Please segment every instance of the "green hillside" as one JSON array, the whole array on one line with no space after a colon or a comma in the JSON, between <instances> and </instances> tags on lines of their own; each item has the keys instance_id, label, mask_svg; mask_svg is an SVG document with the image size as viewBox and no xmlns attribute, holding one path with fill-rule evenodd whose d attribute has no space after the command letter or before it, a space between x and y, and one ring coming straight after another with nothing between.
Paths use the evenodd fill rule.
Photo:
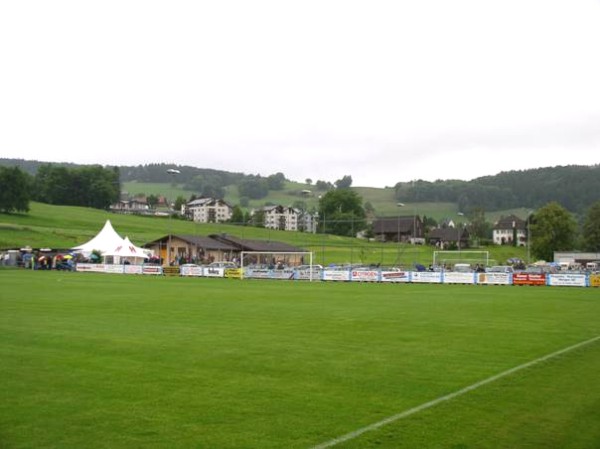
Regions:
<instances>
[{"instance_id":1,"label":"green hillside","mask_svg":"<svg viewBox=\"0 0 600 449\"><path fill-rule=\"evenodd\" d=\"M398 182L395 186L383 188L353 187L363 198L373 206L377 216L395 215L398 201L404 203L406 208L437 220L453 216L459 210L468 214L474 210L494 211L488 222L508 211L517 211L523 219L528 211L535 210L555 201L571 212L581 216L597 201L600 188L600 164L583 166L574 165L510 171L466 181L453 179L436 181L414 180L407 182ZM193 194L199 196L205 191L225 193L225 199L233 205L240 204L239 186L250 180L264 182L268 185L269 193L265 198L250 201L249 208L272 204L291 205L300 200L304 201L309 209L317 204L318 196L324 192L315 189L318 184L327 185L326 181L318 180L313 184L289 181L279 190L269 184L269 178L279 175L285 179L285 174L260 176L196 167L160 163L132 166L112 167L119 172L123 190L133 195L140 193L145 194L163 195L172 201L181 196L187 199ZM16 166L35 177L39 168L48 164L73 169L91 166L63 163L53 163L0 158L0 166ZM180 171L176 178L168 171L174 168ZM308 196L301 192L306 189L312 190ZM57 204L67 204L63 201L51 201ZM215 193L205 193L205 196L215 196ZM34 196L34 200L46 200ZM89 204L82 202L76 204Z\"/></svg>"},{"instance_id":2,"label":"green hillside","mask_svg":"<svg viewBox=\"0 0 600 449\"><path fill-rule=\"evenodd\" d=\"M314 252L314 263L327 264L334 263L371 264L411 266L416 262L426 264L431 264L434 248L430 246L416 246L405 244L370 242L365 240L331 235L281 231L226 224L199 224L193 222L163 217L147 217L115 214L96 209L66 206L55 206L39 203L31 203L31 211L27 214L0 214L0 249L20 248L28 245L35 248L45 247L66 249L83 243L94 237L109 218L116 231L123 237L128 236L134 244L141 245L159 238L170 233L204 236L225 233L243 238L268 240L284 242ZM493 246L489 248L491 259L502 262L511 257L525 258L525 249L521 248Z\"/></svg>"},{"instance_id":3,"label":"green hillside","mask_svg":"<svg viewBox=\"0 0 600 449\"><path fill-rule=\"evenodd\" d=\"M463 222L465 218L458 216L459 209L457 203L445 202L407 202L400 208L394 197L394 188L351 187L363 198L364 203L368 202L374 207L376 217L386 217L402 215L416 215L429 217L439 221L450 218L456 222ZM269 204L290 206L299 200L303 202L308 210L318 208L319 195L323 194L308 184L287 182L284 189L279 191L270 191L266 197L258 200L250 200L248 209L257 208ZM122 183L122 189L130 194L163 195L173 202L179 195L187 199L198 192L186 190L180 185L165 183L143 183L134 181ZM513 214L525 219L528 213L528 208L517 208L490 212L486 212L486 220L492 224L502 216ZM226 189L225 201L232 205L239 205L240 199L236 185L230 185ZM310 190L310 194L303 194L302 190Z\"/></svg>"}]
</instances>

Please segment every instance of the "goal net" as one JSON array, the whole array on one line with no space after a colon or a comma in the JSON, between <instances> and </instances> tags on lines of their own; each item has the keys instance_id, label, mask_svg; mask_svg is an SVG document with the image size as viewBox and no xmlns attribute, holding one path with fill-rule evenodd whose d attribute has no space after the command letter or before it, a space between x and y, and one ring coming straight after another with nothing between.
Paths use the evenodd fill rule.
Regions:
<instances>
[{"instance_id":1,"label":"goal net","mask_svg":"<svg viewBox=\"0 0 600 449\"><path fill-rule=\"evenodd\" d=\"M472 266L478 265L488 267L490 262L489 255L489 251L434 251L433 256L433 266L447 266L452 267L456 264L460 263L464 264L468 264Z\"/></svg>"},{"instance_id":2,"label":"goal net","mask_svg":"<svg viewBox=\"0 0 600 449\"><path fill-rule=\"evenodd\" d=\"M240 266L245 277L253 278L288 279L293 279L296 271L301 270L306 273L306 279L312 280L314 269L312 252L298 252L242 251Z\"/></svg>"}]
</instances>

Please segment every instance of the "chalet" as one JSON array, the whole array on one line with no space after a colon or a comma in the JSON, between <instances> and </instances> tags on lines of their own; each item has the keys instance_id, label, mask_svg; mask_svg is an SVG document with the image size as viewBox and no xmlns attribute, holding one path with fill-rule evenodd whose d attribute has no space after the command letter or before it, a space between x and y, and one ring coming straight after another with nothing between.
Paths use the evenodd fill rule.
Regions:
<instances>
[{"instance_id":1,"label":"chalet","mask_svg":"<svg viewBox=\"0 0 600 449\"><path fill-rule=\"evenodd\" d=\"M277 255L262 254L250 255L246 263L254 263L271 264L274 257L288 265L299 265L307 262L303 260L303 256L297 253L304 251L303 249L283 242L245 239L240 238L226 234L219 234L217 235L211 235L210 237L221 242L232 245L238 248L238 258L241 251L250 252L275 253L280 253ZM282 253L292 253L287 256Z\"/></svg>"},{"instance_id":2,"label":"chalet","mask_svg":"<svg viewBox=\"0 0 600 449\"><path fill-rule=\"evenodd\" d=\"M493 228L493 243L500 245L513 245L516 238L516 246L525 246L527 242L527 222L514 215L508 215L510 216L500 218L495 224Z\"/></svg>"},{"instance_id":3,"label":"chalet","mask_svg":"<svg viewBox=\"0 0 600 449\"><path fill-rule=\"evenodd\" d=\"M189 202L181 207L181 213L196 222L201 223L218 223L227 221L231 219L233 211L232 207L222 199L208 198L200 198Z\"/></svg>"},{"instance_id":4,"label":"chalet","mask_svg":"<svg viewBox=\"0 0 600 449\"><path fill-rule=\"evenodd\" d=\"M213 262L240 261L241 251L289 253L297 253L303 251L302 249L282 242L244 239L225 234L216 234L208 236L186 235L173 235L164 236L158 239L145 244L144 248L153 250L155 254L158 254L163 263L188 263L205 264ZM285 262L302 263L300 255L294 255L291 260Z\"/></svg>"},{"instance_id":5,"label":"chalet","mask_svg":"<svg viewBox=\"0 0 600 449\"><path fill-rule=\"evenodd\" d=\"M385 242L403 242L424 243L424 226L421 218L417 214L412 216L384 217L373 220L373 232L377 240Z\"/></svg>"},{"instance_id":6,"label":"chalet","mask_svg":"<svg viewBox=\"0 0 600 449\"><path fill-rule=\"evenodd\" d=\"M175 261L179 262L184 259L186 262L202 264L217 261L227 261L232 260L240 251L237 246L205 236L187 235L167 235L143 245L145 248L152 249L160 258L165 263ZM169 252L169 256L167 258L167 252Z\"/></svg>"}]
</instances>

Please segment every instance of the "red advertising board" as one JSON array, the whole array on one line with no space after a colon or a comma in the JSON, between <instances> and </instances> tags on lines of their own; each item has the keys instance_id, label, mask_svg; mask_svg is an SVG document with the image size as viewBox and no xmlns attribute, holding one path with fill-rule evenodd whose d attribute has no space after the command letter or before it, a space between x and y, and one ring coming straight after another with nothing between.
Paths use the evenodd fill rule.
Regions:
<instances>
[{"instance_id":1,"label":"red advertising board","mask_svg":"<svg viewBox=\"0 0 600 449\"><path fill-rule=\"evenodd\" d=\"M546 274L522 273L513 273L513 285L546 285Z\"/></svg>"}]
</instances>

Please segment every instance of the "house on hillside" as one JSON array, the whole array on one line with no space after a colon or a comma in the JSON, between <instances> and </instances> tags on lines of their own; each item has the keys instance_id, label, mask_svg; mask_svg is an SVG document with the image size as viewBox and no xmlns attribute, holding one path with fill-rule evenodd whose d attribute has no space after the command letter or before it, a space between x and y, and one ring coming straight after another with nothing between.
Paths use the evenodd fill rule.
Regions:
<instances>
[{"instance_id":1,"label":"house on hillside","mask_svg":"<svg viewBox=\"0 0 600 449\"><path fill-rule=\"evenodd\" d=\"M227 221L231 219L233 211L232 207L222 199L208 198L200 198L189 202L181 206L181 214L191 219L195 222L202 223L218 223Z\"/></svg>"},{"instance_id":2,"label":"house on hillside","mask_svg":"<svg viewBox=\"0 0 600 449\"><path fill-rule=\"evenodd\" d=\"M441 228L456 228L457 225L452 218L444 218L438 222L438 227Z\"/></svg>"},{"instance_id":3,"label":"house on hillside","mask_svg":"<svg viewBox=\"0 0 600 449\"><path fill-rule=\"evenodd\" d=\"M317 220L310 214L293 207L278 205L266 206L252 211L252 215L263 214L263 222L265 228L280 230L291 231L316 232L316 228Z\"/></svg>"},{"instance_id":4,"label":"house on hillside","mask_svg":"<svg viewBox=\"0 0 600 449\"><path fill-rule=\"evenodd\" d=\"M110 210L117 213L143 213L151 210L145 199L137 198L132 199L120 199L117 203L110 205Z\"/></svg>"},{"instance_id":5,"label":"house on hillside","mask_svg":"<svg viewBox=\"0 0 600 449\"><path fill-rule=\"evenodd\" d=\"M424 226L421 217L417 215L409 216L387 217L378 218L373 221L373 232L377 241L388 242L409 242L419 244L424 244Z\"/></svg>"},{"instance_id":6,"label":"house on hillside","mask_svg":"<svg viewBox=\"0 0 600 449\"><path fill-rule=\"evenodd\" d=\"M470 234L464 227L458 226L457 228L449 227L437 228L430 230L427 238L427 242L443 250L451 247L456 248L464 249L469 247Z\"/></svg>"},{"instance_id":7,"label":"house on hillside","mask_svg":"<svg viewBox=\"0 0 600 449\"><path fill-rule=\"evenodd\" d=\"M513 245L516 238L516 246L525 246L527 243L527 222L512 214L506 217L502 217L493 225L493 243L500 245Z\"/></svg>"}]
</instances>

